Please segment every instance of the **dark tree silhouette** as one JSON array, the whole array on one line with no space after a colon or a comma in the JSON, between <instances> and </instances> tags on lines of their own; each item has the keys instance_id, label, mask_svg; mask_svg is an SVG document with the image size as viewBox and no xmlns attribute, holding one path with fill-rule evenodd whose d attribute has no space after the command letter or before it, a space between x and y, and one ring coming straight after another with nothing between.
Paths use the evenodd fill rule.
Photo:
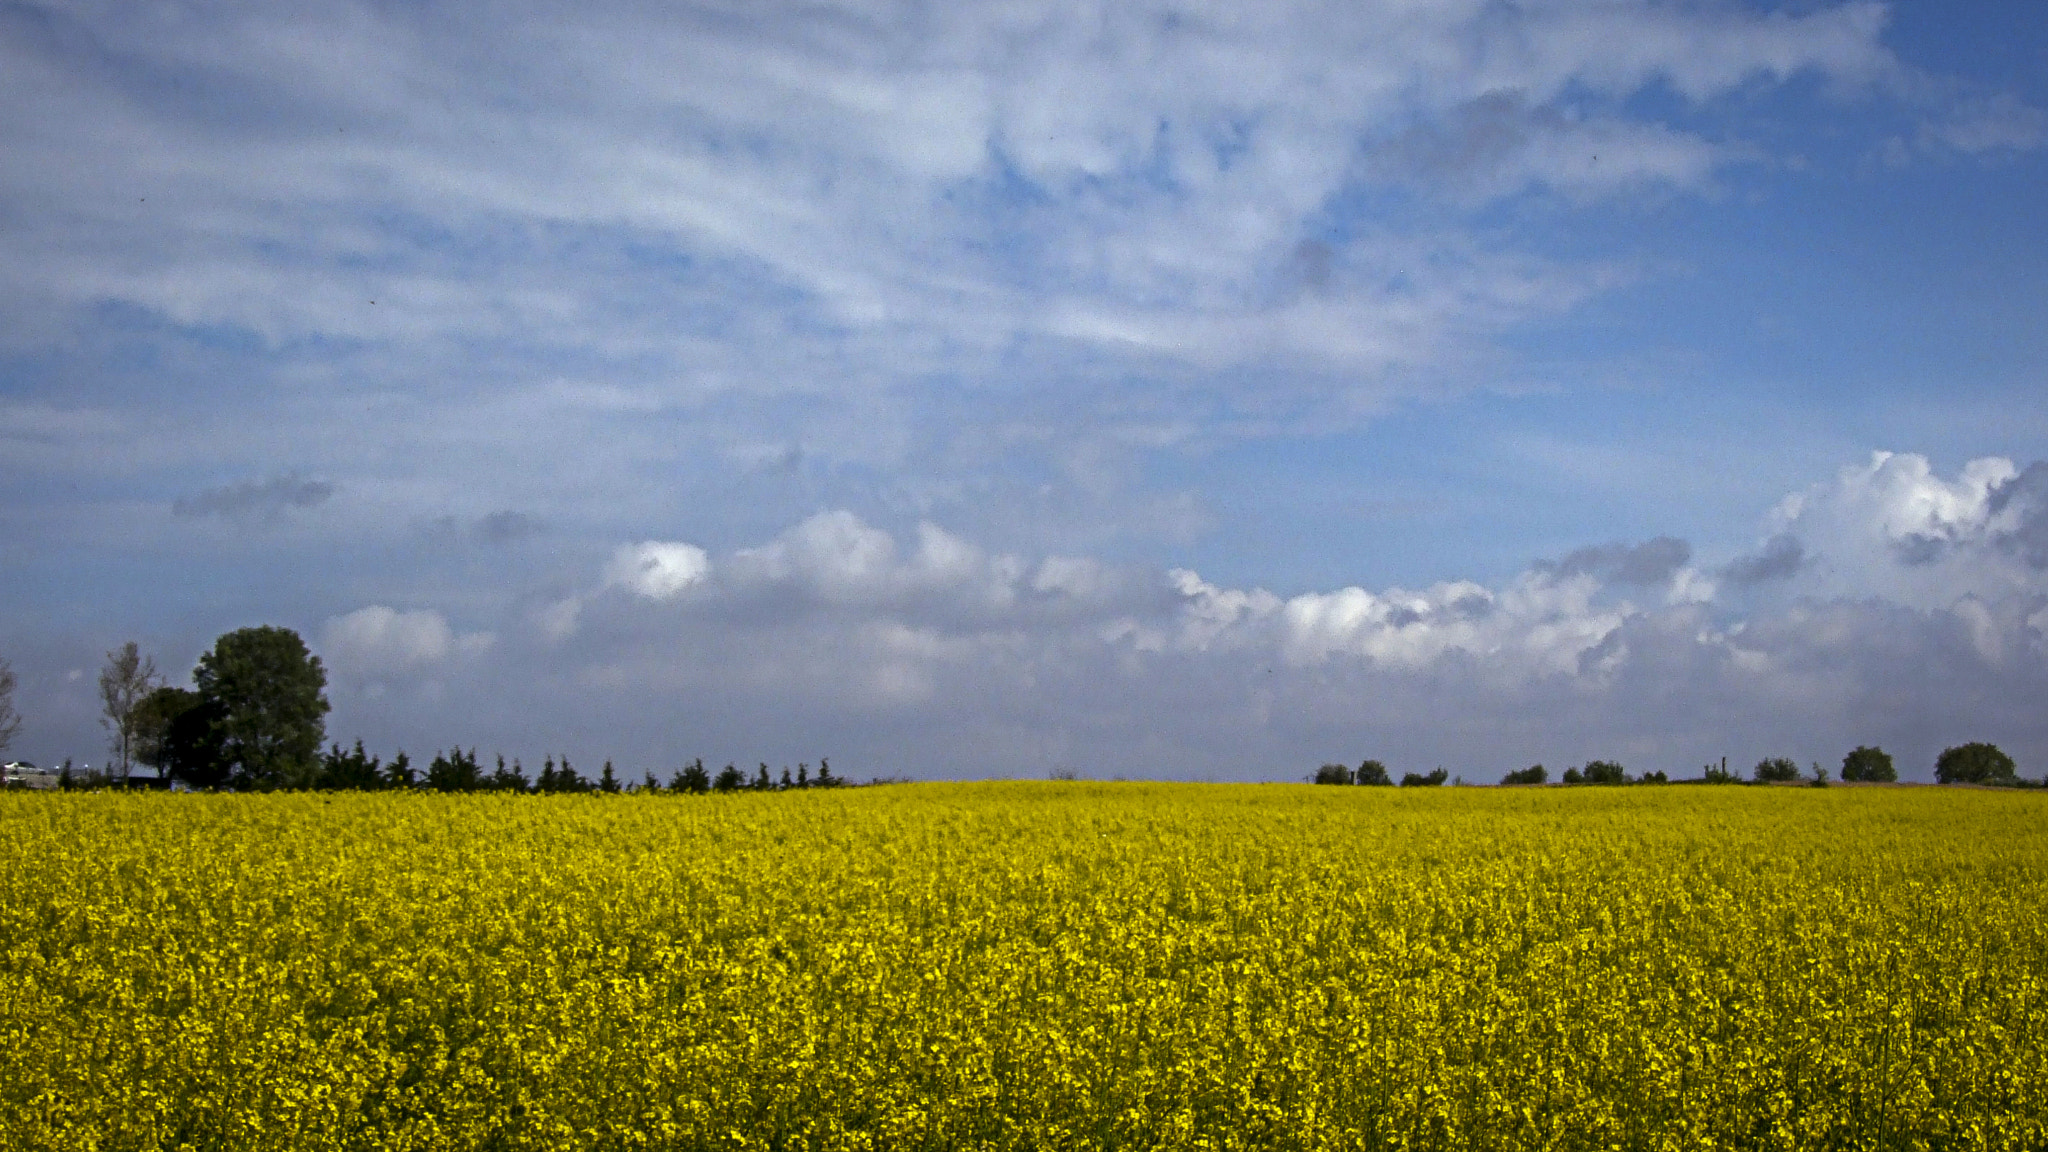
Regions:
<instances>
[{"instance_id":1,"label":"dark tree silhouette","mask_svg":"<svg viewBox=\"0 0 2048 1152\"><path fill-rule=\"evenodd\" d=\"M1758 783L1780 783L1798 781L1799 771L1795 761L1784 757L1774 757L1759 761L1752 771L1752 779Z\"/></svg>"},{"instance_id":2,"label":"dark tree silhouette","mask_svg":"<svg viewBox=\"0 0 2048 1152\"><path fill-rule=\"evenodd\" d=\"M1936 780L1941 783L2013 784L2017 782L2016 765L2010 756L1992 743L1974 742L1948 748L1941 753L1936 763Z\"/></svg>"},{"instance_id":3,"label":"dark tree silhouette","mask_svg":"<svg viewBox=\"0 0 2048 1152\"><path fill-rule=\"evenodd\" d=\"M1844 756L1840 771L1840 778L1847 782L1897 782L1897 773L1892 758L1880 748L1872 746L1859 746Z\"/></svg>"},{"instance_id":4,"label":"dark tree silhouette","mask_svg":"<svg viewBox=\"0 0 2048 1152\"><path fill-rule=\"evenodd\" d=\"M213 722L232 787L259 789L309 787L315 782L328 705L324 692L326 677L319 658L310 654L297 632L284 628L265 626L235 630L218 638L213 649L203 655L193 673L194 686L203 702L218 707Z\"/></svg>"}]
</instances>

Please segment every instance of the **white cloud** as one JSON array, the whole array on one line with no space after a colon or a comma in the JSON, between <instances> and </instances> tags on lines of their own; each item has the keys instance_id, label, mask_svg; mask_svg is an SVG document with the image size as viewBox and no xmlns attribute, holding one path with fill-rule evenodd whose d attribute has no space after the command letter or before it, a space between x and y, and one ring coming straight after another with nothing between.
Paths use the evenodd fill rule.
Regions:
<instances>
[{"instance_id":1,"label":"white cloud","mask_svg":"<svg viewBox=\"0 0 2048 1152\"><path fill-rule=\"evenodd\" d=\"M704 550L693 545L681 543L647 541L619 547L605 571L605 585L625 589L650 600L670 600L701 582L710 574L710 562Z\"/></svg>"},{"instance_id":2,"label":"white cloud","mask_svg":"<svg viewBox=\"0 0 2048 1152\"><path fill-rule=\"evenodd\" d=\"M426 609L401 611L382 605L373 605L327 620L323 630L323 649L328 663L343 675L369 680L428 671L457 655L480 652L494 644L494 636L486 631L457 635L440 612Z\"/></svg>"},{"instance_id":3,"label":"white cloud","mask_svg":"<svg viewBox=\"0 0 2048 1152\"><path fill-rule=\"evenodd\" d=\"M933 772L1042 771L1050 755L1137 771L1262 772L1380 751L1472 765L1474 774L1537 759L1613 755L1640 767L1692 772L1701 759L1785 754L1830 762L1855 743L1882 742L1913 761L1962 738L1995 738L2027 757L2048 755L2048 728L2020 701L2048 685L2048 596L2036 585L1960 593L1920 607L1860 591L1835 597L1814 573L1840 554L1814 545L1819 561L1793 563L1789 536L1771 535L1769 577L1740 584L1746 596L1791 589L1776 599L1723 603L1707 570L1684 563L1690 549L1674 538L1590 547L1501 582L1447 581L1418 590L1351 586L1291 595L1215 584L1188 570L1149 574L1072 556L1027 560L990 552L928 523L899 536L840 510L811 517L764 544L709 559L677 612L627 598L576 601L593 618L545 656L627 700L735 724L744 716L804 718L805 731L856 734L867 754ZM1860 538L1864 553L1904 572L1925 568L1899 556L1895 542L1936 529L1995 560L2014 469L1982 460L1945 479L1919 460L1883 454L1793 498L1764 526L1776 534L1836 526L1829 550Z\"/></svg>"},{"instance_id":4,"label":"white cloud","mask_svg":"<svg viewBox=\"0 0 2048 1152\"><path fill-rule=\"evenodd\" d=\"M919 598L981 610L1000 610L1014 603L1025 581L1026 569L1015 557L990 554L928 522L917 525L917 548L903 556L891 534L869 526L850 512L835 511L816 514L760 547L739 550L719 566L721 578L734 590L792 590L820 603L845 605L899 603Z\"/></svg>"},{"instance_id":5,"label":"white cloud","mask_svg":"<svg viewBox=\"0 0 2048 1152\"><path fill-rule=\"evenodd\" d=\"M1035 336L1072 340L1103 353L1231 365L1282 353L1366 368L1434 358L1433 340L1489 327L1460 307L1516 294L1483 265L1404 260L1419 292L1404 303L1339 277L1321 304L1274 307L1266 275L1335 199L1388 178L1371 163L1377 143L1447 122L1469 188L1502 197L1536 185L1594 198L1651 186L1695 189L1740 152L1625 114L1627 97L1663 80L1695 102L1808 71L1851 83L1896 67L1880 42L1882 6L1857 2L1796 17L1689 11L1640 0L1585 7L1304 0L1229 13L1190 4L850 5L831 12L533 11L510 0L459 23L348 4L298 11L220 7L173 17L87 4L55 18L108 52L149 64L168 87L146 93L43 42L13 39L0 89L43 110L0 131L11 158L0 193L39 225L10 231L1 251L9 296L85 306L116 299L187 325L236 325L277 344L312 335L376 341L511 340L620 352L677 347L673 285L620 274L619 242L722 266L727 292L800 293L835 325L886 332L891 351L934 338L977 352ZM422 231L482 244L566 227L589 233L482 269L419 244ZM207 84L272 110L259 127L207 121L183 92ZM1344 262L1369 266L1411 244L1452 257L1456 236L1426 234L1349 241ZM747 387L772 391L803 375L755 371ZM1513 109L1476 127L1461 120L1473 106ZM1555 296L1536 292L1504 317L1516 320ZM763 351L792 334L761 331ZM1375 323L1406 303L1405 323Z\"/></svg>"},{"instance_id":6,"label":"white cloud","mask_svg":"<svg viewBox=\"0 0 2048 1152\"><path fill-rule=\"evenodd\" d=\"M1801 543L1815 560L1791 588L1832 595L1874 595L1917 607L1946 609L1967 596L1997 598L2015 594L2048 594L2048 576L2006 545L2035 511L2029 500L2000 499L2000 492L2016 491L2021 472L2008 458L1988 457L1968 461L1952 479L1941 477L1924 455L1878 451L1864 464L1842 468L1834 479L1787 497L1772 514L1770 528Z\"/></svg>"}]
</instances>

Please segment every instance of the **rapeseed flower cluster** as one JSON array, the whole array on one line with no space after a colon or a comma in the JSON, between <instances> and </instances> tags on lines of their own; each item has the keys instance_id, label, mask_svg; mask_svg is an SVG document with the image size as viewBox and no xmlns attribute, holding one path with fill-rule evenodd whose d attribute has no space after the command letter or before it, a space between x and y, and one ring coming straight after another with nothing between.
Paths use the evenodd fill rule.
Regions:
<instances>
[{"instance_id":1,"label":"rapeseed flower cluster","mask_svg":"<svg viewBox=\"0 0 2048 1152\"><path fill-rule=\"evenodd\" d=\"M2048 838L2037 796L1925 790L1386 790L1155 784L1000 783L693 797L428 795L0 795L0 1145L8 1149L2037 1149L2048 1146Z\"/></svg>"}]
</instances>

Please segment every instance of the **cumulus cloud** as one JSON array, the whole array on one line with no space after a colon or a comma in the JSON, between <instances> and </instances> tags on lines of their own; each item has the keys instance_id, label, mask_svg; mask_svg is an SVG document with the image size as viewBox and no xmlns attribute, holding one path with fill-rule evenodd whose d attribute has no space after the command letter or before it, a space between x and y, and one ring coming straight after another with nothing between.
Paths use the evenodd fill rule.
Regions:
<instances>
[{"instance_id":1,"label":"cumulus cloud","mask_svg":"<svg viewBox=\"0 0 2048 1152\"><path fill-rule=\"evenodd\" d=\"M228 517L274 517L290 510L314 508L328 501L336 491L335 485L326 481L303 479L291 473L262 481L247 481L208 490L174 501L173 510L176 515L190 517L214 515Z\"/></svg>"},{"instance_id":2,"label":"cumulus cloud","mask_svg":"<svg viewBox=\"0 0 2048 1152\"><path fill-rule=\"evenodd\" d=\"M606 570L605 581L607 586L625 589L650 600L670 600L703 580L710 572L709 558L702 548L683 543L646 541L618 548Z\"/></svg>"},{"instance_id":3,"label":"cumulus cloud","mask_svg":"<svg viewBox=\"0 0 2048 1152\"><path fill-rule=\"evenodd\" d=\"M1944 478L1923 455L1878 451L1864 464L1842 468L1834 479L1785 498L1770 518L1776 531L1798 540L1811 558L1807 584L1815 592L1877 596L1920 607L1947 609L1966 594L1992 598L2045 591L2040 570L2029 562L2028 542L2037 532L2039 473L2029 477L2008 458L1986 457L1965 462L1953 478Z\"/></svg>"},{"instance_id":4,"label":"cumulus cloud","mask_svg":"<svg viewBox=\"0 0 2048 1152\"><path fill-rule=\"evenodd\" d=\"M629 545L598 579L635 595L575 599L584 625L548 651L579 677L642 707L684 708L701 717L804 716L807 730L852 735L854 759L887 755L887 768L935 772L1042 771L1055 760L1153 774L1262 775L1331 757L1386 753L1494 771L1502 763L1610 755L1641 766L1688 772L1707 759L1785 754L1829 761L1857 743L1884 742L1912 765L1961 738L1996 738L2026 757L2048 755L2048 726L2023 702L2048 686L2048 586L2012 550L2034 496L2023 471L1980 460L1946 479L1915 460L1883 455L1789 499L1762 548L1714 569L1728 585L1787 593L1746 607L1722 601L1676 537L1586 548L1494 584L1455 579L1420 589L1347 587L1289 595L1213 582L1188 569L1149 573L1073 556L1032 559L989 551L929 523L892 533L844 510L819 514L760 544L713 556L673 545ZM1911 564L1894 541L1940 529L1956 548L2035 576L2002 589L1952 583L1945 597L1914 605L1858 587L1829 591L1847 542L1912 578L1973 569ZM639 586L690 589L661 608Z\"/></svg>"},{"instance_id":5,"label":"cumulus cloud","mask_svg":"<svg viewBox=\"0 0 2048 1152\"><path fill-rule=\"evenodd\" d=\"M1594 606L1595 581L1531 573L1505 589L1493 590L1469 581L1440 584L1418 593L1394 588L1377 594L1355 586L1324 593L1305 593L1283 600L1263 591L1219 588L1184 570L1173 574L1183 601L1171 630L1156 638L1133 634L1141 646L1195 650L1246 648L1269 652L1289 665L1307 666L1347 657L1381 668L1415 670L1454 657L1471 660L1488 675L1503 678L1577 670L1584 654L1619 624L1621 614Z\"/></svg>"},{"instance_id":6,"label":"cumulus cloud","mask_svg":"<svg viewBox=\"0 0 2048 1152\"><path fill-rule=\"evenodd\" d=\"M1747 587L1790 578L1801 570L1807 562L1805 547L1798 538L1783 532L1771 536L1758 552L1740 557L1729 563L1721 570L1724 578L1735 587Z\"/></svg>"},{"instance_id":7,"label":"cumulus cloud","mask_svg":"<svg viewBox=\"0 0 2048 1152\"><path fill-rule=\"evenodd\" d=\"M2035 569L2048 569L2048 462L2034 461L2018 475L1991 489L1986 505L1987 517L1994 525L1992 540L1996 546Z\"/></svg>"},{"instance_id":8,"label":"cumulus cloud","mask_svg":"<svg viewBox=\"0 0 2048 1152\"><path fill-rule=\"evenodd\" d=\"M368 681L432 670L459 654L482 651L494 642L492 634L480 632L458 635L439 612L423 609L403 612L383 605L373 605L327 620L323 629L323 651L329 664L343 675Z\"/></svg>"}]
</instances>

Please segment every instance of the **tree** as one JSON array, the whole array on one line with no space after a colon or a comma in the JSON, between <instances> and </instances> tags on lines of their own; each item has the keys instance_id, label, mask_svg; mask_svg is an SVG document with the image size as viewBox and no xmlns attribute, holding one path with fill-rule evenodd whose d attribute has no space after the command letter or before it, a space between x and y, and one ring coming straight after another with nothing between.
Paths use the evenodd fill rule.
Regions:
<instances>
[{"instance_id":1,"label":"tree","mask_svg":"<svg viewBox=\"0 0 2048 1152\"><path fill-rule=\"evenodd\" d=\"M114 761L109 766L110 772L125 781L130 775L134 759L135 713L139 705L161 682L152 659L141 655L136 641L128 641L120 648L107 652L107 661L100 673L98 683L103 711L100 723L110 732L109 749Z\"/></svg>"},{"instance_id":2,"label":"tree","mask_svg":"<svg viewBox=\"0 0 2048 1152\"><path fill-rule=\"evenodd\" d=\"M611 761L605 760L597 787L600 792L614 795L620 791L620 784L616 776Z\"/></svg>"},{"instance_id":3,"label":"tree","mask_svg":"<svg viewBox=\"0 0 2048 1152\"><path fill-rule=\"evenodd\" d=\"M1405 773L1401 781L1401 787L1434 786L1441 786L1448 780L1449 775L1446 769L1439 767L1429 774Z\"/></svg>"},{"instance_id":4,"label":"tree","mask_svg":"<svg viewBox=\"0 0 2048 1152\"><path fill-rule=\"evenodd\" d=\"M712 785L711 777L704 768L701 757L679 771L672 780L669 788L673 791L700 794L709 790Z\"/></svg>"},{"instance_id":5,"label":"tree","mask_svg":"<svg viewBox=\"0 0 2048 1152\"><path fill-rule=\"evenodd\" d=\"M1376 760L1369 759L1362 762L1354 776L1354 783L1358 785L1371 786L1391 786L1393 782L1389 773L1384 764Z\"/></svg>"},{"instance_id":6,"label":"tree","mask_svg":"<svg viewBox=\"0 0 2048 1152\"><path fill-rule=\"evenodd\" d=\"M4 658L0 658L0 753L4 753L21 727L21 718L14 705L13 700L17 684L17 678L10 665Z\"/></svg>"},{"instance_id":7,"label":"tree","mask_svg":"<svg viewBox=\"0 0 2048 1152\"><path fill-rule=\"evenodd\" d=\"M536 784L536 791L543 793L574 793L588 790L587 786L564 755L558 768L551 754L545 761Z\"/></svg>"},{"instance_id":8,"label":"tree","mask_svg":"<svg viewBox=\"0 0 2048 1152\"><path fill-rule=\"evenodd\" d=\"M1547 782L1547 771L1543 765L1538 764L1522 770L1514 770L1507 773L1502 780L1502 785L1541 785Z\"/></svg>"},{"instance_id":9,"label":"tree","mask_svg":"<svg viewBox=\"0 0 2048 1152\"><path fill-rule=\"evenodd\" d=\"M831 774L828 760L821 758L820 770L814 786L821 788L839 787L843 782Z\"/></svg>"},{"instance_id":10,"label":"tree","mask_svg":"<svg viewBox=\"0 0 2048 1152\"><path fill-rule=\"evenodd\" d=\"M317 788L331 790L366 791L378 790L384 786L385 778L380 758L368 756L362 742L357 740L352 750L345 752L335 743L322 758Z\"/></svg>"},{"instance_id":11,"label":"tree","mask_svg":"<svg viewBox=\"0 0 2048 1152\"><path fill-rule=\"evenodd\" d=\"M473 749L466 754L458 745L451 753L438 754L430 764L424 780L427 789L443 792L469 792L478 790L484 783L484 778Z\"/></svg>"},{"instance_id":12,"label":"tree","mask_svg":"<svg viewBox=\"0 0 2048 1152\"><path fill-rule=\"evenodd\" d=\"M401 750L386 768L384 778L384 787L396 790L411 790L417 785L417 774L411 763L408 754Z\"/></svg>"},{"instance_id":13,"label":"tree","mask_svg":"<svg viewBox=\"0 0 2048 1152\"><path fill-rule=\"evenodd\" d=\"M1354 781L1353 773L1346 765L1330 762L1319 767L1312 778L1313 783L1319 785L1351 785Z\"/></svg>"},{"instance_id":14,"label":"tree","mask_svg":"<svg viewBox=\"0 0 2048 1152\"><path fill-rule=\"evenodd\" d=\"M2016 765L2011 757L1992 743L1974 742L1945 749L1938 758L1936 766L1936 780L1941 783L2013 784L2017 782Z\"/></svg>"},{"instance_id":15,"label":"tree","mask_svg":"<svg viewBox=\"0 0 2048 1152\"><path fill-rule=\"evenodd\" d=\"M734 765L729 763L718 775L715 780L713 786L716 791L723 792L730 792L739 790L746 786L746 775Z\"/></svg>"},{"instance_id":16,"label":"tree","mask_svg":"<svg viewBox=\"0 0 2048 1152\"><path fill-rule=\"evenodd\" d=\"M502 754L497 757L496 766L488 781L488 785L492 790L513 792L522 794L531 791L531 786L517 757L508 767Z\"/></svg>"},{"instance_id":17,"label":"tree","mask_svg":"<svg viewBox=\"0 0 2048 1152\"><path fill-rule=\"evenodd\" d=\"M1589 761L1584 767L1582 777L1586 784L1614 786L1628 783L1626 772L1623 766L1615 762L1600 760Z\"/></svg>"},{"instance_id":18,"label":"tree","mask_svg":"<svg viewBox=\"0 0 2048 1152\"><path fill-rule=\"evenodd\" d=\"M1844 757L1840 771L1840 778L1846 782L1896 782L1897 774L1892 758L1878 747L1870 746L1858 746Z\"/></svg>"},{"instance_id":19,"label":"tree","mask_svg":"<svg viewBox=\"0 0 2048 1152\"><path fill-rule=\"evenodd\" d=\"M330 707L324 693L326 674L319 658L310 654L297 632L285 628L266 626L240 629L219 637L213 649L202 656L192 678L201 699L220 708L217 728L232 787L262 789L308 787L316 780L318 749L325 736L324 718Z\"/></svg>"},{"instance_id":20,"label":"tree","mask_svg":"<svg viewBox=\"0 0 2048 1152\"><path fill-rule=\"evenodd\" d=\"M1759 761L1753 769L1752 778L1756 783L1775 783L1794 782L1799 779L1799 771L1795 762L1786 757L1773 757Z\"/></svg>"},{"instance_id":21,"label":"tree","mask_svg":"<svg viewBox=\"0 0 2048 1152\"><path fill-rule=\"evenodd\" d=\"M206 700L196 691L161 685L142 698L131 715L134 726L136 760L156 768L160 775L198 789L220 788L229 784L229 772L218 727L224 713L218 702Z\"/></svg>"}]
</instances>

